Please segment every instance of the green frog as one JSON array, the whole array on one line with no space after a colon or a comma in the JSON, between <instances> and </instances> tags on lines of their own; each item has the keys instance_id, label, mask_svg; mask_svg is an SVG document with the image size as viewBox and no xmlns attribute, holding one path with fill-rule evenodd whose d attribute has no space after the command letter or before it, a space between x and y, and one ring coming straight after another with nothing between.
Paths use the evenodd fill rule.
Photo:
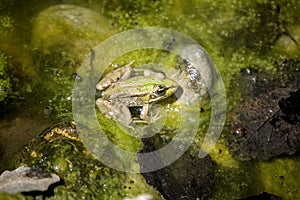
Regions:
<instances>
[{"instance_id":1,"label":"green frog","mask_svg":"<svg viewBox=\"0 0 300 200\"><path fill-rule=\"evenodd\" d=\"M108 117L113 119L129 127L130 127L133 122L151 123L151 119L149 112L151 105L172 95L178 89L178 84L173 80L166 78L164 74L144 69L133 69L131 66L132 62L127 65L115 70L108 74L97 84L96 88L101 91L102 98L97 99L96 104L100 111ZM134 119L131 114L130 109L134 107L140 108L140 114L139 119ZM137 74L141 74L142 71L144 75L134 75Z\"/></svg>"}]
</instances>

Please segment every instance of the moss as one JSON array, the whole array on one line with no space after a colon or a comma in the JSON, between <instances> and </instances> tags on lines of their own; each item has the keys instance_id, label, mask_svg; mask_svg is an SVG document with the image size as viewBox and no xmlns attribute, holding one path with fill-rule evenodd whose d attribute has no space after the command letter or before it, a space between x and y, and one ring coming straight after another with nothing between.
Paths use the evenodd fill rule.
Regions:
<instances>
[{"instance_id":1,"label":"moss","mask_svg":"<svg viewBox=\"0 0 300 200\"><path fill-rule=\"evenodd\" d=\"M6 101L8 97L12 92L11 86L10 79L7 74L6 72L7 62L5 55L1 52L0 53L0 103L2 104L4 103L5 105L5 99Z\"/></svg>"},{"instance_id":2,"label":"moss","mask_svg":"<svg viewBox=\"0 0 300 200\"><path fill-rule=\"evenodd\" d=\"M32 96L36 96L39 100L38 104L41 108L45 115L55 116L56 119L64 120L72 118L72 104L71 93L75 79L74 75L76 71L80 66L84 58L94 46L113 33L113 29L111 29L107 19L97 12L79 6L71 5L58 5L56 6L50 6L38 14L33 22L31 45L33 57L33 65L38 77L38 82L33 89Z\"/></svg>"},{"instance_id":3,"label":"moss","mask_svg":"<svg viewBox=\"0 0 300 200\"><path fill-rule=\"evenodd\" d=\"M0 193L0 199L11 200L29 200L33 198L30 196L25 196L20 193L12 195L10 194Z\"/></svg>"},{"instance_id":4,"label":"moss","mask_svg":"<svg viewBox=\"0 0 300 200\"><path fill-rule=\"evenodd\" d=\"M288 58L292 58L299 59L300 55L300 49L299 45L300 39L300 26L298 25L296 26L292 26L287 29L288 31L283 35L279 37L275 44L273 49L272 50L273 53L276 54L282 55Z\"/></svg>"},{"instance_id":5,"label":"moss","mask_svg":"<svg viewBox=\"0 0 300 200\"><path fill-rule=\"evenodd\" d=\"M118 146L118 147L130 152L137 152L142 149L142 143L139 139L139 138L131 136L119 127L117 123L113 120L109 119L99 112L98 117L100 125L101 126L103 131L106 135L114 144Z\"/></svg>"},{"instance_id":6,"label":"moss","mask_svg":"<svg viewBox=\"0 0 300 200\"><path fill-rule=\"evenodd\" d=\"M276 63L280 63L287 57L299 59L298 35L299 19L298 15L299 5L298 0L284 0L280 1L270 0L243 1L233 0L205 0L181 1L177 0L169 1L161 1L125 0L117 1L105 0L102 7L94 1L89 1L98 13L103 9L105 14L112 22L115 29L121 31L139 27L156 26L174 29L191 37L204 46L214 60L221 74L226 87L228 107L228 122L231 123L234 116L233 111L244 98L246 85L241 85L240 78L240 69L245 68L252 68L260 72L265 70L272 76L285 76L282 71L277 75ZM82 37L94 40L97 34L89 34L82 30L68 34L73 28L69 26L63 26L64 22L54 17L63 28L57 28L48 34L55 39L49 41L43 31L38 38L33 38L34 56L34 66L39 75L40 79L33 90L33 94L36 104L42 104L43 112L51 112L57 115L71 117L71 103L70 98L73 81L72 75L80 64L82 57L97 43L88 43L85 50L80 49L73 55L74 46L70 45L73 41ZM246 179L253 179L254 185L259 178L252 174L248 174L247 170L255 165L246 166L231 158L226 147L226 136L232 132L226 131L223 135L216 147L211 154L220 169L217 176L220 184L216 188L220 193L216 192L216 196L222 197L222 192L226 193L225 188L234 192L227 192L228 197L235 192L239 193L234 197L239 198L249 193L247 180L243 180L243 173L247 174ZM106 128L109 137L123 148L130 151L136 151L141 148L141 143L116 129L114 123L100 118ZM137 59L137 64L155 60L161 61L159 54L153 54L136 52L131 55L120 58L117 63L122 65L133 59ZM39 31L38 24L43 27L47 25L44 20L53 19L46 14L39 15L42 20L34 24L34 30ZM16 22L6 17L1 25L2 29L6 32L12 29L10 25ZM62 157L56 160L57 166L68 170L70 162ZM289 187L293 190L297 187L291 184L296 171L290 170L291 175L285 175L286 179L290 179ZM197 138L200 146L203 133L207 126L205 124L199 128ZM266 184L269 192L273 192L271 184L274 180L267 178ZM72 152L67 148L73 149L72 145L68 145L63 149L59 148L54 151ZM167 126L176 128L176 120L169 120ZM268 169L272 168L282 163L270 161ZM79 170L70 173L70 180L80 174ZM59 30L63 31L61 39L55 38ZM67 194L66 189L62 186L56 190ZM130 184L124 181L122 185L128 189ZM230 166L237 170L230 174ZM204 116L206 124L209 113ZM113 177L110 181L112 187L114 181ZM276 190L284 190L276 185ZM226 182L230 182L230 186L226 187ZM210 110L208 105L204 110ZM122 180L126 179L123 173ZM263 173L270 174L268 170ZM172 63L166 60L167 64ZM295 165L290 167L295 169ZM121 192L126 193L125 189ZM108 173L105 168L104 172ZM74 195L73 191L69 191Z\"/></svg>"},{"instance_id":7,"label":"moss","mask_svg":"<svg viewBox=\"0 0 300 200\"><path fill-rule=\"evenodd\" d=\"M0 36L2 36L2 37L7 35L8 33L12 31L14 26L13 27L14 21L11 17L7 16L1 16L0 14Z\"/></svg>"},{"instance_id":8,"label":"moss","mask_svg":"<svg viewBox=\"0 0 300 200\"><path fill-rule=\"evenodd\" d=\"M62 59L69 61L77 67L79 66L83 59L93 47L114 33L107 19L98 12L78 6L70 5L58 5L56 6L51 6L39 13L33 24L32 48L41 51L45 54L59 54Z\"/></svg>"},{"instance_id":9,"label":"moss","mask_svg":"<svg viewBox=\"0 0 300 200\"><path fill-rule=\"evenodd\" d=\"M300 6L297 0L270 1L264 0L251 1L221 0L214 1L204 0L196 0L192 1L149 1L146 7L144 1L113 1L113 4L106 4L106 14L112 18L116 27L119 31L148 26L156 26L174 29L191 37L205 47L215 62L220 72L226 88L228 110L228 126L233 127L234 111L242 102L248 86L241 84L241 69L253 69L263 73L267 73L270 79L278 78L285 79L287 71L278 70L277 63L283 63L287 56L299 60L298 33L299 22L298 11ZM217 179L214 199L228 199L245 197L250 194L259 194L264 186L259 180L259 176L247 172L255 167L254 163L243 164L239 161L233 159L228 152L227 139L232 130L226 129L215 148L210 154L218 165ZM268 192L282 195L287 198L292 198L283 194L284 190L278 187L271 189L271 179L268 186ZM293 171L292 175L288 175L290 182L290 188L296 188L291 183L297 173ZM205 130L205 124L203 129L199 129L198 141L202 141L203 135L201 130ZM275 167L279 162L272 162L268 165ZM298 197L298 193L293 192L294 198ZM290 66L297 70L298 66ZM298 168L292 166L293 170Z\"/></svg>"},{"instance_id":10,"label":"moss","mask_svg":"<svg viewBox=\"0 0 300 200\"><path fill-rule=\"evenodd\" d=\"M106 4L106 11L120 30L148 26L159 26L174 29L186 34L196 40L210 52L213 52L213 58L217 60L218 68L226 67L226 71L231 70L238 69L238 66L227 67L227 63L239 64L238 60L235 61L231 60L233 54L241 58L249 57L248 61L242 61L251 67L252 61L259 63L262 58L259 55L263 55L270 50L275 43L278 37L286 33L289 26L299 22L296 12L299 7L298 1L242 1L229 0L227 1L216 1L200 0L187 2L181 1L170 1L166 2L162 1L148 2L146 7L144 2L139 1L113 2L116 4ZM223 59L219 63L217 59ZM223 77L227 78L226 73Z\"/></svg>"},{"instance_id":11,"label":"moss","mask_svg":"<svg viewBox=\"0 0 300 200\"><path fill-rule=\"evenodd\" d=\"M247 196L247 194L251 194L252 183L251 182L251 166L248 162L247 164L238 165L234 166L224 166L220 165L216 166L215 171L215 185L213 188L211 199L217 200L226 199L239 199L243 197Z\"/></svg>"},{"instance_id":12,"label":"moss","mask_svg":"<svg viewBox=\"0 0 300 200\"><path fill-rule=\"evenodd\" d=\"M276 158L271 161L267 162L259 162L256 168L255 174L258 178L259 181L262 186L262 190L269 193L277 195L285 199L294 199L300 196L300 193L298 188L299 186L300 177L294 174L298 174L299 162L300 162L299 158L291 158L288 157L284 158ZM296 176L291 176L292 173Z\"/></svg>"},{"instance_id":13,"label":"moss","mask_svg":"<svg viewBox=\"0 0 300 200\"><path fill-rule=\"evenodd\" d=\"M36 52L34 56L35 62L36 65L41 66L37 71L39 78L39 84L34 87L32 92L40 101L40 105L43 109L44 114L47 115L55 116L55 118L62 120L71 119L72 115L71 113L72 109L72 104L71 93L72 89L75 79L73 76L74 72L72 68L73 64L68 60L64 59L59 55L55 53L47 55L43 54L40 52ZM65 66L65 68L62 67Z\"/></svg>"},{"instance_id":14,"label":"moss","mask_svg":"<svg viewBox=\"0 0 300 200\"><path fill-rule=\"evenodd\" d=\"M151 193L156 199L160 199L156 191L146 184L146 183L140 174L131 174L115 170L106 166L96 159L88 152L80 141L74 126L69 123L63 123L46 131L38 137L31 141L26 147L17 165L24 165L41 168L45 169L54 173L58 174L64 183L54 189L54 199L121 199L127 196L135 196L142 193Z\"/></svg>"}]
</instances>

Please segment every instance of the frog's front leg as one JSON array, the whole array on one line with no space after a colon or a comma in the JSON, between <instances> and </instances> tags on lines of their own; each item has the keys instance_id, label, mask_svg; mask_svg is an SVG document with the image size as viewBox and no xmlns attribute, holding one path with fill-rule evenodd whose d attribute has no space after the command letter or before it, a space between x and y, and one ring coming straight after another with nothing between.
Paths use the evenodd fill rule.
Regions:
<instances>
[{"instance_id":1,"label":"frog's front leg","mask_svg":"<svg viewBox=\"0 0 300 200\"><path fill-rule=\"evenodd\" d=\"M142 109L140 115L140 119L142 120L133 120L136 122L140 122L148 124L153 122L161 118L160 114L160 110L157 110L155 114L153 114L151 109L152 109L152 104L151 105L148 103L144 105Z\"/></svg>"},{"instance_id":2,"label":"frog's front leg","mask_svg":"<svg viewBox=\"0 0 300 200\"><path fill-rule=\"evenodd\" d=\"M109 118L111 118L118 122L119 122L129 127L133 120L132 121L132 117L130 111L127 106L126 106L120 102L116 101L110 101L100 98L98 100L97 98L96 104L101 112L107 116Z\"/></svg>"},{"instance_id":3,"label":"frog's front leg","mask_svg":"<svg viewBox=\"0 0 300 200\"><path fill-rule=\"evenodd\" d=\"M142 108L140 115L141 122L148 123L150 123L150 119L149 114L150 105L149 103L145 103Z\"/></svg>"}]
</instances>

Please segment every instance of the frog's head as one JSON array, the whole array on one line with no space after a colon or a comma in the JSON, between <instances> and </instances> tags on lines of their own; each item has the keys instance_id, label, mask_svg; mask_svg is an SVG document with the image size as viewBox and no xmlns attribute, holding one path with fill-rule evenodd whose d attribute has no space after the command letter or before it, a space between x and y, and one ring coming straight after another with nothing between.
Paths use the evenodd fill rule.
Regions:
<instances>
[{"instance_id":1,"label":"frog's head","mask_svg":"<svg viewBox=\"0 0 300 200\"><path fill-rule=\"evenodd\" d=\"M154 85L153 91L150 95L150 99L149 102L155 102L166 98L172 95L177 90L178 86L178 85L175 81L168 79L166 80L165 78L161 84L159 80L158 83Z\"/></svg>"}]
</instances>

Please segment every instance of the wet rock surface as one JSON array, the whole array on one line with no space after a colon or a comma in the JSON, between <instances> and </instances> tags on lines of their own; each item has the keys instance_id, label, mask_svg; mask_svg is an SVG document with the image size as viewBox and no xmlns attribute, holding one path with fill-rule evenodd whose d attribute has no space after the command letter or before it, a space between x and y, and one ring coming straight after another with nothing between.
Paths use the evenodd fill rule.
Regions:
<instances>
[{"instance_id":1,"label":"wet rock surface","mask_svg":"<svg viewBox=\"0 0 300 200\"><path fill-rule=\"evenodd\" d=\"M283 64L288 75L287 74L286 82L282 82L278 85L279 80L269 80L257 74L254 84L251 85L250 93L249 97L245 99L243 104L238 112L238 118L236 121L237 128L233 137L230 141L230 147L231 153L239 159L242 160L256 159L265 160L284 154L293 154L300 150L300 111L299 107L300 103L300 83L299 62L295 62L294 60L286 60Z\"/></svg>"},{"instance_id":2,"label":"wet rock surface","mask_svg":"<svg viewBox=\"0 0 300 200\"><path fill-rule=\"evenodd\" d=\"M185 59L179 60L178 68L181 73L177 79L177 81L184 89L183 97L180 101L183 103L189 104L194 101L198 100L208 95L209 92L213 85L215 72L214 69L214 64L210 57L203 47L196 45L188 45L183 51L182 53L185 58L188 58L188 60Z\"/></svg>"},{"instance_id":3,"label":"wet rock surface","mask_svg":"<svg viewBox=\"0 0 300 200\"><path fill-rule=\"evenodd\" d=\"M185 199L206 199L209 195L212 187L214 183L214 177L213 166L212 161L209 155L201 159L197 155L193 155L191 148L186 152L177 160L169 166L156 171L144 173L142 174L148 183L158 190L162 194L164 198L168 200ZM145 146L142 152L147 152L154 151L154 143L148 137L143 140ZM139 159L139 163L142 169L147 164L147 161Z\"/></svg>"},{"instance_id":4,"label":"wet rock surface","mask_svg":"<svg viewBox=\"0 0 300 200\"><path fill-rule=\"evenodd\" d=\"M0 192L9 193L9 194L13 194L21 192L42 191L46 191L50 185L51 185L60 181L60 179L58 175L54 174L38 168L34 168L22 166L12 171L6 171L1 174L0 179Z\"/></svg>"}]
</instances>

